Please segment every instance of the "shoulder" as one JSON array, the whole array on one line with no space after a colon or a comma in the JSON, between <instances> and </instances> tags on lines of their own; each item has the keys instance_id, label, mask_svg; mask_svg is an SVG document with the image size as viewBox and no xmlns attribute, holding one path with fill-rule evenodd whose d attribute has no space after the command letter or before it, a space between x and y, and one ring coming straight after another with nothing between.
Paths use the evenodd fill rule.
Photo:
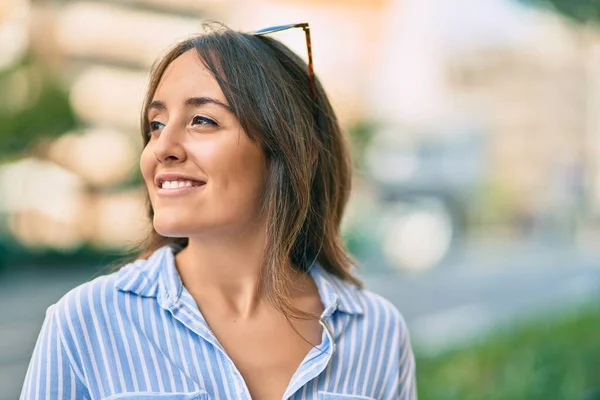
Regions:
<instances>
[{"instance_id":1,"label":"shoulder","mask_svg":"<svg viewBox=\"0 0 600 400\"><path fill-rule=\"evenodd\" d=\"M134 284L138 285L148 283L145 268L146 260L139 260L124 266L115 272L97 277L72 289L63 296L57 303L52 306L54 317L62 331L64 338L76 334L90 324L100 324L103 318L115 312L120 297L127 295L127 290L122 290L121 287Z\"/></svg>"},{"instance_id":2,"label":"shoulder","mask_svg":"<svg viewBox=\"0 0 600 400\"><path fill-rule=\"evenodd\" d=\"M368 340L376 343L381 355L383 350L390 364L398 368L402 371L401 376L402 386L414 379L414 358L409 328L403 316L396 306L388 300L381 296L368 290L360 289L359 296L363 305L363 317L362 319L363 329L368 332ZM401 396L403 399L408 397Z\"/></svg>"},{"instance_id":3,"label":"shoulder","mask_svg":"<svg viewBox=\"0 0 600 400\"><path fill-rule=\"evenodd\" d=\"M363 319L367 333L366 342L371 343L371 352L369 358L376 359L386 372L382 374L376 374L376 385L381 391L386 393L385 398L416 399L415 368L415 361L408 328L403 315L393 303L381 296L368 290L360 289L359 296L363 306Z\"/></svg>"},{"instance_id":4,"label":"shoulder","mask_svg":"<svg viewBox=\"0 0 600 400\"><path fill-rule=\"evenodd\" d=\"M367 289L359 287L353 283L340 278L322 268L316 270L313 274L321 295L322 300L327 310L329 304L334 303L338 311L358 317L355 321L360 321L361 324L367 324L371 327L384 328L388 330L406 331L406 324L402 315L396 306L387 299Z\"/></svg>"},{"instance_id":5,"label":"shoulder","mask_svg":"<svg viewBox=\"0 0 600 400\"><path fill-rule=\"evenodd\" d=\"M375 340L383 346L387 347L390 351L395 350L402 351L406 347L410 347L410 339L409 330L406 321L399 309L389 300L367 289L356 289L356 299L362 307L362 314L359 319L360 323L366 331L370 332L368 336Z\"/></svg>"},{"instance_id":6,"label":"shoulder","mask_svg":"<svg viewBox=\"0 0 600 400\"><path fill-rule=\"evenodd\" d=\"M57 302L49 308L46 318L52 320L63 347L76 369L82 369L85 362L94 351L98 350L111 334L115 335L121 323L127 324L127 310L136 310L132 305L136 296L120 287L134 284L137 289L141 283L147 288L146 261L141 260L126 265L112 273L98 277L74 288L68 292Z\"/></svg>"},{"instance_id":7,"label":"shoulder","mask_svg":"<svg viewBox=\"0 0 600 400\"><path fill-rule=\"evenodd\" d=\"M116 291L116 283L121 270L110 274L98 277L90 281L80 285L72 289L63 296L53 307L54 314L57 321L60 325L74 325L74 322L79 320L85 321L103 307L113 296Z\"/></svg>"},{"instance_id":8,"label":"shoulder","mask_svg":"<svg viewBox=\"0 0 600 400\"><path fill-rule=\"evenodd\" d=\"M378 294L366 289L359 289L357 292L360 302L363 307L363 311L365 318L374 322L378 321L377 323L389 324L391 328L406 329L406 323L403 316L400 311L392 302Z\"/></svg>"}]
</instances>

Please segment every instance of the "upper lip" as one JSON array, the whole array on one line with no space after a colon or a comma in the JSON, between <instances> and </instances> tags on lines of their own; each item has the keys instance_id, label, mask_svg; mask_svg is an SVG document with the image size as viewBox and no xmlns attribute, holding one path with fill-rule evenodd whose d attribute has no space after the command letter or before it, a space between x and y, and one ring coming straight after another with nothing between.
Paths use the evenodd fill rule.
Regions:
<instances>
[{"instance_id":1,"label":"upper lip","mask_svg":"<svg viewBox=\"0 0 600 400\"><path fill-rule=\"evenodd\" d=\"M160 173L155 175L154 182L157 187L162 187L163 182L168 181L182 181L186 180L194 182L206 183L206 179L202 178L193 177L189 175L177 173Z\"/></svg>"}]
</instances>

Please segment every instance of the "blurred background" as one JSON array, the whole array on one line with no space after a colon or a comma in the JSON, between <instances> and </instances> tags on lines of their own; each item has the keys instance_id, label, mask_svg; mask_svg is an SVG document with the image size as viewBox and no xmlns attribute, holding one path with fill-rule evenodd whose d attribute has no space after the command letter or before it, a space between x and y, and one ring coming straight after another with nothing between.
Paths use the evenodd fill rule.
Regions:
<instances>
[{"instance_id":1,"label":"blurred background","mask_svg":"<svg viewBox=\"0 0 600 400\"><path fill-rule=\"evenodd\" d=\"M351 139L356 172L353 196L344 224L344 237L359 262L366 285L394 302L408 321L418 362L419 398L429 399L600 399L600 0L170 0L0 0L0 330L0 399L16 399L46 308L73 287L105 272L147 232L144 194L137 166L141 143L137 120L150 65L172 42L198 31L203 20L219 20L240 31L293 22L310 21L315 66ZM274 35L305 57L303 32L292 30Z\"/></svg>"}]
</instances>

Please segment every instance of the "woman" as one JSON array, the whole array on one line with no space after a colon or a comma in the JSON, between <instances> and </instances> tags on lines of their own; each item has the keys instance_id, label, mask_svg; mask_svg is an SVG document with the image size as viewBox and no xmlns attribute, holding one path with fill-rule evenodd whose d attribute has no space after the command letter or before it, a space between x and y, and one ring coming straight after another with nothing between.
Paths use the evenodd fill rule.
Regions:
<instances>
[{"instance_id":1,"label":"woman","mask_svg":"<svg viewBox=\"0 0 600 400\"><path fill-rule=\"evenodd\" d=\"M222 27L177 43L154 67L142 113L143 149L140 166L148 192L153 231L141 258L111 275L100 277L71 291L48 310L24 384L22 398L173 399L415 399L414 361L404 320L391 303L360 287L360 283L351 273L352 263L340 240L340 223L350 190L351 172L347 149L331 104L311 68L281 43L265 35L284 26L250 35ZM297 24L306 31L309 52L308 24Z\"/></svg>"}]
</instances>

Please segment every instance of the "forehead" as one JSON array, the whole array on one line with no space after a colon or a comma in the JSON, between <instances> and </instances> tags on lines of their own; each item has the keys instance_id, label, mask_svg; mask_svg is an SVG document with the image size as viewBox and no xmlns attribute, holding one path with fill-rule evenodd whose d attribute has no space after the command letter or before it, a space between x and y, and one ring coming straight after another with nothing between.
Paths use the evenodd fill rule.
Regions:
<instances>
[{"instance_id":1,"label":"forehead","mask_svg":"<svg viewBox=\"0 0 600 400\"><path fill-rule=\"evenodd\" d=\"M211 97L226 103L225 97L218 83L212 74L205 65L194 49L191 49L182 54L170 63L163 74L156 89L153 100L159 100L167 103L173 101L180 101L191 97L206 96Z\"/></svg>"}]
</instances>

